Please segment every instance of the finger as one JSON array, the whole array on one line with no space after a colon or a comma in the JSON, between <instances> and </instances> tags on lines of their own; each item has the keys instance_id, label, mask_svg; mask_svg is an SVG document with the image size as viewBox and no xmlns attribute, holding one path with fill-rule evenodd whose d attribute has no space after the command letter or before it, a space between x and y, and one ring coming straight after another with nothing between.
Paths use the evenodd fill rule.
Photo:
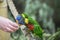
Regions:
<instances>
[{"instance_id":1,"label":"finger","mask_svg":"<svg viewBox=\"0 0 60 40\"><path fill-rule=\"evenodd\" d=\"M16 28L11 25L9 25L9 28L15 31L19 29L17 28Z\"/></svg>"},{"instance_id":2,"label":"finger","mask_svg":"<svg viewBox=\"0 0 60 40\"><path fill-rule=\"evenodd\" d=\"M15 32L13 30L7 27L5 31L8 32Z\"/></svg>"},{"instance_id":3,"label":"finger","mask_svg":"<svg viewBox=\"0 0 60 40\"><path fill-rule=\"evenodd\" d=\"M17 24L13 22L10 22L8 23L16 28L18 28L18 24Z\"/></svg>"}]
</instances>

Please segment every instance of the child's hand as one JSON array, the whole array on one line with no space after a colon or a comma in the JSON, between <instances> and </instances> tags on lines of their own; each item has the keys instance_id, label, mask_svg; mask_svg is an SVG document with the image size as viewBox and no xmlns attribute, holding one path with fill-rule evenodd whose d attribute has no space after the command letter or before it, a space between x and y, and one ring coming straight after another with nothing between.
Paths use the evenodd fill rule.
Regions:
<instances>
[{"instance_id":1,"label":"child's hand","mask_svg":"<svg viewBox=\"0 0 60 40\"><path fill-rule=\"evenodd\" d=\"M9 32L13 32L17 30L18 29L18 25L10 20L6 18L2 17L0 17L0 29L2 29L4 31Z\"/></svg>"}]
</instances>

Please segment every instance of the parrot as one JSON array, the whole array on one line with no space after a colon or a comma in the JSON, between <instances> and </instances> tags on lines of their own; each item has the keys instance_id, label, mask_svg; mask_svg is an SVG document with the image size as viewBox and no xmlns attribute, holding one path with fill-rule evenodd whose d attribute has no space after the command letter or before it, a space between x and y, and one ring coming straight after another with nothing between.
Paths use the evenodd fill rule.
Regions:
<instances>
[{"instance_id":1,"label":"parrot","mask_svg":"<svg viewBox=\"0 0 60 40\"><path fill-rule=\"evenodd\" d=\"M43 36L43 31L40 25L38 24L38 22L26 14L24 13L17 15L16 20L17 23L21 25L25 25L27 29L28 28L29 30L27 31L32 32L33 35L34 35L34 37L38 37L42 39L42 36ZM13 33L11 33L11 36L13 39L18 39L19 36L20 34L20 31L18 30L16 32ZM17 36L16 36L17 35ZM16 37L16 38L15 38Z\"/></svg>"},{"instance_id":2,"label":"parrot","mask_svg":"<svg viewBox=\"0 0 60 40\"><path fill-rule=\"evenodd\" d=\"M25 21L24 21L26 26L27 26L32 33L40 38L42 38L43 32L42 28L41 27L36 20L35 20L26 14L24 13L21 14Z\"/></svg>"}]
</instances>

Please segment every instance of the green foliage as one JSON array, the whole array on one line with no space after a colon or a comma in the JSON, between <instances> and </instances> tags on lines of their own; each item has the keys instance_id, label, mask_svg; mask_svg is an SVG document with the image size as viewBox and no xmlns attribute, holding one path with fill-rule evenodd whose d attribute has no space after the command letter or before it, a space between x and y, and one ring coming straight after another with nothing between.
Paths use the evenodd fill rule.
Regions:
<instances>
[{"instance_id":1,"label":"green foliage","mask_svg":"<svg viewBox=\"0 0 60 40\"><path fill-rule=\"evenodd\" d=\"M48 40L60 40L60 31L59 31L55 33L48 38Z\"/></svg>"}]
</instances>

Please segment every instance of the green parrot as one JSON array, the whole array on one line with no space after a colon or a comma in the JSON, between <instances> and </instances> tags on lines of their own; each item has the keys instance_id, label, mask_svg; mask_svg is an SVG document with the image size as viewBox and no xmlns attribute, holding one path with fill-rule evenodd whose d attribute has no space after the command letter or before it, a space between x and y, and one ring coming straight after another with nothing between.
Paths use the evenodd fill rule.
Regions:
<instances>
[{"instance_id":1,"label":"green parrot","mask_svg":"<svg viewBox=\"0 0 60 40\"><path fill-rule=\"evenodd\" d=\"M34 35L40 37L38 38L42 38L43 31L41 27L35 19L34 21L31 17L24 13L22 13L22 17L24 18L25 22L25 24Z\"/></svg>"}]
</instances>

